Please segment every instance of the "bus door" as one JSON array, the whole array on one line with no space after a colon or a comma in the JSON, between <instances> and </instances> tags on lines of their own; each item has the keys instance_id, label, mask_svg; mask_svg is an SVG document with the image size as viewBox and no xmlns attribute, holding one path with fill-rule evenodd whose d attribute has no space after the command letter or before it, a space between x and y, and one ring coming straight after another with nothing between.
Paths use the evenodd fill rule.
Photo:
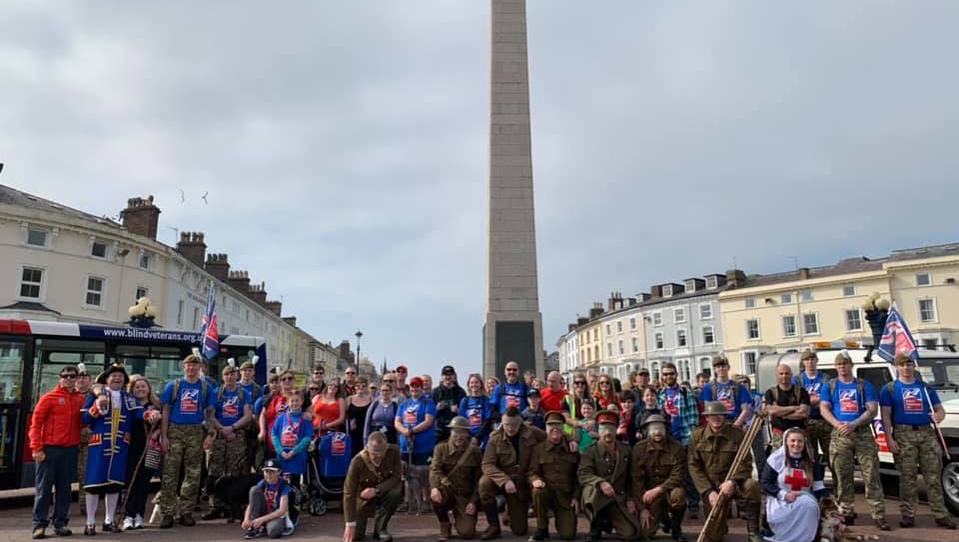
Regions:
<instances>
[{"instance_id":1,"label":"bus door","mask_svg":"<svg viewBox=\"0 0 959 542\"><path fill-rule=\"evenodd\" d=\"M20 483L21 453L27 425L27 414L25 406L30 398L24 396L24 361L28 359L28 340L0 337L0 489L18 488Z\"/></svg>"}]
</instances>

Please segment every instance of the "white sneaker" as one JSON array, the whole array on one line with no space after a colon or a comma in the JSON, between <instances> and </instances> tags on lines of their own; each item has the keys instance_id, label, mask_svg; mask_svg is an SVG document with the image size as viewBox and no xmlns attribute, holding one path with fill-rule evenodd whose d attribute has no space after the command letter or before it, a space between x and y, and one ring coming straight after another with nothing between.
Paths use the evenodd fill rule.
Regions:
<instances>
[{"instance_id":1,"label":"white sneaker","mask_svg":"<svg viewBox=\"0 0 959 542\"><path fill-rule=\"evenodd\" d=\"M127 516L126 518L125 516L122 526L122 530L125 531L130 530L134 528L134 518Z\"/></svg>"},{"instance_id":2,"label":"white sneaker","mask_svg":"<svg viewBox=\"0 0 959 542\"><path fill-rule=\"evenodd\" d=\"M134 519L134 528L137 529L143 529L144 527L144 522L143 517L139 514L138 513Z\"/></svg>"}]
</instances>

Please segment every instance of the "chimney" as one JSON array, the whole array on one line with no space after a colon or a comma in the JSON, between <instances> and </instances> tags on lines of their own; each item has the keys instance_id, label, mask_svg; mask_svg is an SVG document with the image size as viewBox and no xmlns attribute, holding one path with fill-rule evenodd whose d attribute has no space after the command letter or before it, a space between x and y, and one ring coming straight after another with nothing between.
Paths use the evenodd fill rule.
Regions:
<instances>
[{"instance_id":1,"label":"chimney","mask_svg":"<svg viewBox=\"0 0 959 542\"><path fill-rule=\"evenodd\" d=\"M161 210L154 205L154 197L151 195L145 199L137 197L128 199L128 205L121 213L122 225L131 233L156 240L158 227L158 221Z\"/></svg>"},{"instance_id":2,"label":"chimney","mask_svg":"<svg viewBox=\"0 0 959 542\"><path fill-rule=\"evenodd\" d=\"M296 322L297 318L294 316L289 316L287 317L282 317L282 320L288 324L294 327L296 326Z\"/></svg>"},{"instance_id":3,"label":"chimney","mask_svg":"<svg viewBox=\"0 0 959 542\"><path fill-rule=\"evenodd\" d=\"M595 302L593 308L589 312L589 318L591 319L597 317L601 315L605 312L603 306L602 302Z\"/></svg>"},{"instance_id":4,"label":"chimney","mask_svg":"<svg viewBox=\"0 0 959 542\"><path fill-rule=\"evenodd\" d=\"M633 297L629 297L628 299L627 297L628 306L633 306L637 304L637 298Z\"/></svg>"},{"instance_id":5,"label":"chimney","mask_svg":"<svg viewBox=\"0 0 959 542\"><path fill-rule=\"evenodd\" d=\"M206 271L217 279L223 282L227 282L229 275L230 267L227 254L208 254L204 268L205 267Z\"/></svg>"},{"instance_id":6,"label":"chimney","mask_svg":"<svg viewBox=\"0 0 959 542\"><path fill-rule=\"evenodd\" d=\"M729 286L729 288L733 289L745 286L746 279L746 275L742 270L736 269L732 269L726 272L726 282Z\"/></svg>"},{"instance_id":7,"label":"chimney","mask_svg":"<svg viewBox=\"0 0 959 542\"><path fill-rule=\"evenodd\" d=\"M578 327L587 324L589 320L589 318L585 317L578 317L577 319L576 326Z\"/></svg>"},{"instance_id":8,"label":"chimney","mask_svg":"<svg viewBox=\"0 0 959 542\"><path fill-rule=\"evenodd\" d=\"M267 293L265 289L265 283L261 282L260 284L255 284L250 286L249 290L247 291L247 295L254 301L261 306L265 306L267 299Z\"/></svg>"},{"instance_id":9,"label":"chimney","mask_svg":"<svg viewBox=\"0 0 959 542\"><path fill-rule=\"evenodd\" d=\"M568 326L568 332L576 331L577 325L576 323L569 323Z\"/></svg>"},{"instance_id":10,"label":"chimney","mask_svg":"<svg viewBox=\"0 0 959 542\"><path fill-rule=\"evenodd\" d=\"M181 232L179 241L177 244L176 250L188 260L198 266L203 267L207 247L204 241L204 234L201 232Z\"/></svg>"},{"instance_id":11,"label":"chimney","mask_svg":"<svg viewBox=\"0 0 959 542\"><path fill-rule=\"evenodd\" d=\"M339 346L339 359L348 361L352 363L353 359L353 353L351 352L350 345L349 341L343 340Z\"/></svg>"},{"instance_id":12,"label":"chimney","mask_svg":"<svg viewBox=\"0 0 959 542\"><path fill-rule=\"evenodd\" d=\"M611 292L608 301L608 310L612 311L620 309L623 307L623 300L621 292Z\"/></svg>"},{"instance_id":13,"label":"chimney","mask_svg":"<svg viewBox=\"0 0 959 542\"><path fill-rule=\"evenodd\" d=\"M266 301L264 306L271 312L277 316L281 316L282 303L279 301Z\"/></svg>"},{"instance_id":14,"label":"chimney","mask_svg":"<svg viewBox=\"0 0 959 542\"><path fill-rule=\"evenodd\" d=\"M250 281L248 273L245 271L238 270L236 271L230 271L228 275L227 282L233 288L242 293L247 293L249 289Z\"/></svg>"},{"instance_id":15,"label":"chimney","mask_svg":"<svg viewBox=\"0 0 959 542\"><path fill-rule=\"evenodd\" d=\"M810 271L808 267L802 267L798 269L799 279L802 280L808 280L810 275L809 276L809 271Z\"/></svg>"}]
</instances>

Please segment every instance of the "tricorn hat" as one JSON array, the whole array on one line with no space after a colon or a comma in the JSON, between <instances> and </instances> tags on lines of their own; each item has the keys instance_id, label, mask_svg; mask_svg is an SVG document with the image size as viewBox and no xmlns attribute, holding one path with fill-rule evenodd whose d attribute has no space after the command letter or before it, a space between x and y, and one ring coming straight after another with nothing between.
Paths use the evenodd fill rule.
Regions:
<instances>
[{"instance_id":1,"label":"tricorn hat","mask_svg":"<svg viewBox=\"0 0 959 542\"><path fill-rule=\"evenodd\" d=\"M704 406L703 415L722 415L724 416L728 414L728 410L726 406L723 402L717 401L707 401Z\"/></svg>"},{"instance_id":2,"label":"tricorn hat","mask_svg":"<svg viewBox=\"0 0 959 542\"><path fill-rule=\"evenodd\" d=\"M104 371L99 374L96 379L96 383L101 384L106 384L109 375L116 372L122 373L124 380L124 387L129 383L129 377L123 364L119 363L113 363Z\"/></svg>"}]
</instances>

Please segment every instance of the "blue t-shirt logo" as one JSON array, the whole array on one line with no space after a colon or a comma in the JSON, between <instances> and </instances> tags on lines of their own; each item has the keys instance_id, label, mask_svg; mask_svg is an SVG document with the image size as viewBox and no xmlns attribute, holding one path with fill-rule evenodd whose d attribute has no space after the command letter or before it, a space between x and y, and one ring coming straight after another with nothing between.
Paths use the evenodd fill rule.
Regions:
<instances>
[{"instance_id":1,"label":"blue t-shirt logo","mask_svg":"<svg viewBox=\"0 0 959 542\"><path fill-rule=\"evenodd\" d=\"M913 388L902 388L902 395L903 409L905 413L918 413L920 414L924 412L924 404L921 397L921 392L920 388L917 387Z\"/></svg>"},{"instance_id":2,"label":"blue t-shirt logo","mask_svg":"<svg viewBox=\"0 0 959 542\"><path fill-rule=\"evenodd\" d=\"M196 414L199 410L199 401L200 389L193 389L181 388L180 393L179 408L181 413L186 414Z\"/></svg>"},{"instance_id":3,"label":"blue t-shirt logo","mask_svg":"<svg viewBox=\"0 0 959 542\"><path fill-rule=\"evenodd\" d=\"M840 389L839 394L840 412L846 414L853 414L858 415L859 411L858 392L856 388L849 389Z\"/></svg>"}]
</instances>

